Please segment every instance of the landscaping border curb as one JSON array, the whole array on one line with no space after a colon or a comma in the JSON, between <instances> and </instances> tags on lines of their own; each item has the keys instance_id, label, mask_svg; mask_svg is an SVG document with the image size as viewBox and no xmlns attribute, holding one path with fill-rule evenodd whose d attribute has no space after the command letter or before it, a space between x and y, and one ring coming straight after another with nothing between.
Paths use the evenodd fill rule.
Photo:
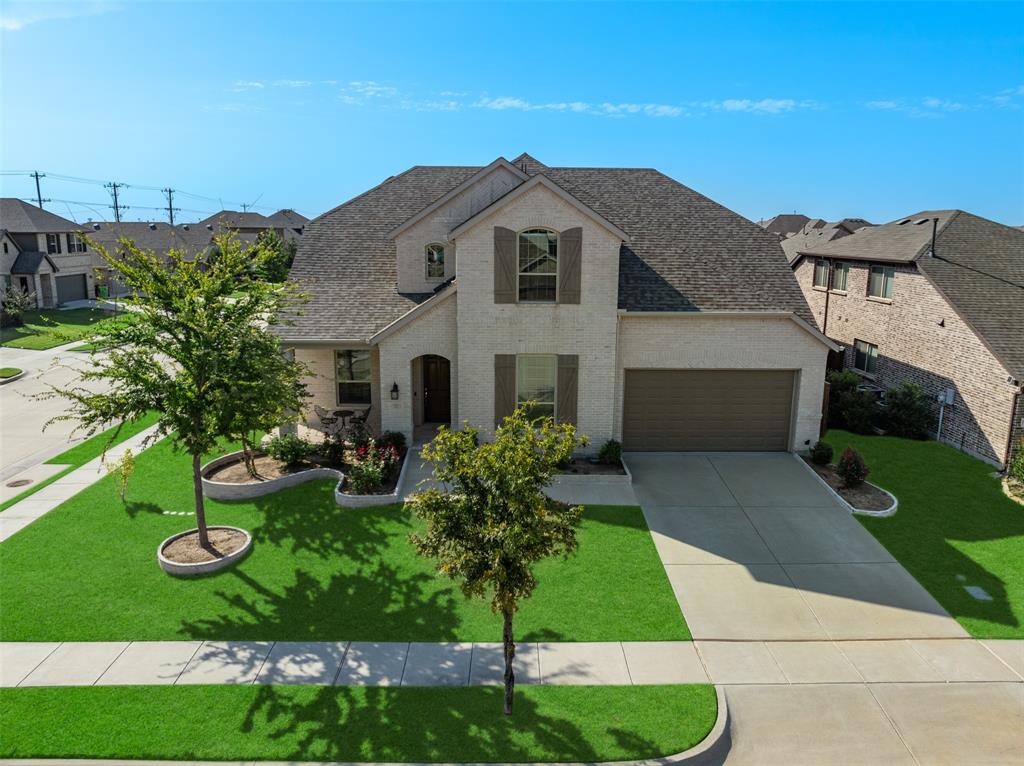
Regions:
<instances>
[{"instance_id":1,"label":"landscaping border curb","mask_svg":"<svg viewBox=\"0 0 1024 766\"><path fill-rule=\"evenodd\" d=\"M240 528L226 525L212 525L207 530L226 529L242 532L246 537L246 541L241 548L219 559L207 562L185 563L174 562L164 557L162 550L174 540L197 531L197 527L174 534L160 543L157 550L157 556L160 567L168 574L179 577L189 577L207 574L219 571L235 564L249 553L253 545L253 539L249 532Z\"/></svg>"},{"instance_id":2,"label":"landscaping border curb","mask_svg":"<svg viewBox=\"0 0 1024 766\"><path fill-rule=\"evenodd\" d=\"M29 370L22 370L15 375L5 378L0 378L0 385L5 385L11 383L24 377L28 374Z\"/></svg>"},{"instance_id":3,"label":"landscaping border curb","mask_svg":"<svg viewBox=\"0 0 1024 766\"><path fill-rule=\"evenodd\" d=\"M386 494L361 495L344 493L342 489L346 478L343 474L335 488L335 501L340 506L350 508L363 508L400 503L404 502L405 496L404 492L406 475L410 461L409 456L412 448L406 450L402 457L402 467L393 492Z\"/></svg>"},{"instance_id":4,"label":"landscaping border curb","mask_svg":"<svg viewBox=\"0 0 1024 766\"><path fill-rule=\"evenodd\" d=\"M320 479L338 480L344 476L340 470L322 467L312 468L260 482L243 483L219 482L206 478L207 473L229 463L236 462L242 455L244 451L235 451L221 456L205 464L201 469L202 484L204 496L216 500L234 500L249 499L271 494L285 488Z\"/></svg>"},{"instance_id":5,"label":"landscaping border curb","mask_svg":"<svg viewBox=\"0 0 1024 766\"><path fill-rule=\"evenodd\" d=\"M625 461L619 460L626 474L587 474L557 473L552 476L552 486L558 486L571 488L580 487L591 487L604 484L619 486L631 486L633 477Z\"/></svg>"},{"instance_id":6,"label":"landscaping border curb","mask_svg":"<svg viewBox=\"0 0 1024 766\"><path fill-rule=\"evenodd\" d=\"M710 731L702 741L685 751L664 757L642 760L600 762L600 765L566 762L555 763L533 762L526 764L507 764L507 766L635 766L639 764L643 766L711 766L722 762L731 745L731 729L729 712L723 687L715 686L718 716ZM177 766L187 762L163 760L89 759L73 758L0 759L0 766L139 766L142 762L152 766ZM226 766L231 763L240 766L417 766L421 765L378 762L336 762L260 761L245 760L227 761L202 761L188 760L189 766ZM449 766L492 766L494 764L466 763ZM422 764L422 766L441 766L438 764Z\"/></svg>"},{"instance_id":7,"label":"landscaping border curb","mask_svg":"<svg viewBox=\"0 0 1024 766\"><path fill-rule=\"evenodd\" d=\"M889 517L894 515L898 508L898 499L889 491L870 482L866 482L885 494L893 500L889 508L879 511L857 509L848 502L814 471L800 455L792 453L795 459L821 483L843 507L853 514L875 517Z\"/></svg>"}]
</instances>

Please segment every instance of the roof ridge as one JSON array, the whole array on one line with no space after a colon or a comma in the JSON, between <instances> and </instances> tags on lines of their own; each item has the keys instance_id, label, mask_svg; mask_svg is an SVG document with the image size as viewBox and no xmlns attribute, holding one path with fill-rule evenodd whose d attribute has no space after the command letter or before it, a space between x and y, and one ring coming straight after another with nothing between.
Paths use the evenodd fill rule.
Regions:
<instances>
[{"instance_id":1,"label":"roof ridge","mask_svg":"<svg viewBox=\"0 0 1024 766\"><path fill-rule=\"evenodd\" d=\"M917 262L932 245L946 230L949 226L963 211L959 209L952 209L952 214L936 228L933 238L929 238L918 250L910 260L910 262ZM937 213L941 211L928 211Z\"/></svg>"}]
</instances>

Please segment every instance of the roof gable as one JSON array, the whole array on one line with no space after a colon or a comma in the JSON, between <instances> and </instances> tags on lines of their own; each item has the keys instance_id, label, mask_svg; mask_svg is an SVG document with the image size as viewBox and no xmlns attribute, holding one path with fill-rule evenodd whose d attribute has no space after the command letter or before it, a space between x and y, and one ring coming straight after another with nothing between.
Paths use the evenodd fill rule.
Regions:
<instances>
[{"instance_id":1,"label":"roof gable","mask_svg":"<svg viewBox=\"0 0 1024 766\"><path fill-rule=\"evenodd\" d=\"M0 227L13 234L34 233L53 233L74 232L81 228L78 224L41 208L16 198L0 198Z\"/></svg>"}]
</instances>

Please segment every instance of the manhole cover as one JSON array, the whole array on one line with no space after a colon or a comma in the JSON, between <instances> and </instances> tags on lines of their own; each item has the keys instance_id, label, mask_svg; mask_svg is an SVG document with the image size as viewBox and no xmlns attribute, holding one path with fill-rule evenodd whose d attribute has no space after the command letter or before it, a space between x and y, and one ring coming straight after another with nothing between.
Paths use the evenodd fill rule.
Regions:
<instances>
[{"instance_id":1,"label":"manhole cover","mask_svg":"<svg viewBox=\"0 0 1024 766\"><path fill-rule=\"evenodd\" d=\"M13 488L26 486L32 483L32 479L19 479L7 483L6 486Z\"/></svg>"}]
</instances>

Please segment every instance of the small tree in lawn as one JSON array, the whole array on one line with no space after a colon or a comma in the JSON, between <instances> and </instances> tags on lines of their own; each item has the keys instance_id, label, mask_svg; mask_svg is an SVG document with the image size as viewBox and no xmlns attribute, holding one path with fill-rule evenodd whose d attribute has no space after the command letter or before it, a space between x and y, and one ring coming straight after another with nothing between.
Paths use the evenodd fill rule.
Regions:
<instances>
[{"instance_id":1,"label":"small tree in lawn","mask_svg":"<svg viewBox=\"0 0 1024 766\"><path fill-rule=\"evenodd\" d=\"M35 293L25 291L18 287L11 285L3 291L0 310L3 316L3 326L17 327L22 325L24 321L24 314L36 307L36 298Z\"/></svg>"},{"instance_id":2,"label":"small tree in lawn","mask_svg":"<svg viewBox=\"0 0 1024 766\"><path fill-rule=\"evenodd\" d=\"M257 238L258 243L262 248L264 254L259 267L259 274L265 281L277 283L284 282L288 277L289 271L295 256L297 248L295 241L282 239L273 228L261 231Z\"/></svg>"},{"instance_id":3,"label":"small tree in lawn","mask_svg":"<svg viewBox=\"0 0 1024 766\"><path fill-rule=\"evenodd\" d=\"M110 350L92 356L92 365L81 377L81 383L101 382L99 393L81 384L62 389L53 387L43 398L63 397L71 402L69 411L53 420L77 420L88 435L113 421L135 420L152 411L159 412L158 435L169 435L175 447L191 455L195 510L200 545L209 548L200 470L202 456L217 448L219 439L237 435L239 401L256 407L273 400L274 411L301 409L300 389L292 384L296 374L270 327L296 308L303 298L290 285L272 285L255 277L264 253L243 248L235 237L217 237L214 246L194 258L174 249L162 257L136 247L132 241L122 238L117 258L97 243L91 243L118 279L132 289L132 323L107 323L95 340L98 347ZM254 377L254 370L274 371L266 376Z\"/></svg>"},{"instance_id":4,"label":"small tree in lawn","mask_svg":"<svg viewBox=\"0 0 1024 766\"><path fill-rule=\"evenodd\" d=\"M411 537L420 555L437 559L438 571L457 581L466 597L490 598L491 609L502 616L504 659L504 713L511 715L514 685L513 661L515 654L513 616L521 600L530 596L537 584L532 568L537 561L556 555L569 553L577 548L576 530L583 508L549 500L543 493L558 465L565 463L586 441L571 424L555 424L550 417L531 421L527 405L504 419L491 443L478 443L477 431L467 425L463 431L440 430L435 438L423 448L422 456L433 463L434 474L450 491L431 490L417 494L408 502L414 514L427 523L425 532Z\"/></svg>"}]
</instances>

